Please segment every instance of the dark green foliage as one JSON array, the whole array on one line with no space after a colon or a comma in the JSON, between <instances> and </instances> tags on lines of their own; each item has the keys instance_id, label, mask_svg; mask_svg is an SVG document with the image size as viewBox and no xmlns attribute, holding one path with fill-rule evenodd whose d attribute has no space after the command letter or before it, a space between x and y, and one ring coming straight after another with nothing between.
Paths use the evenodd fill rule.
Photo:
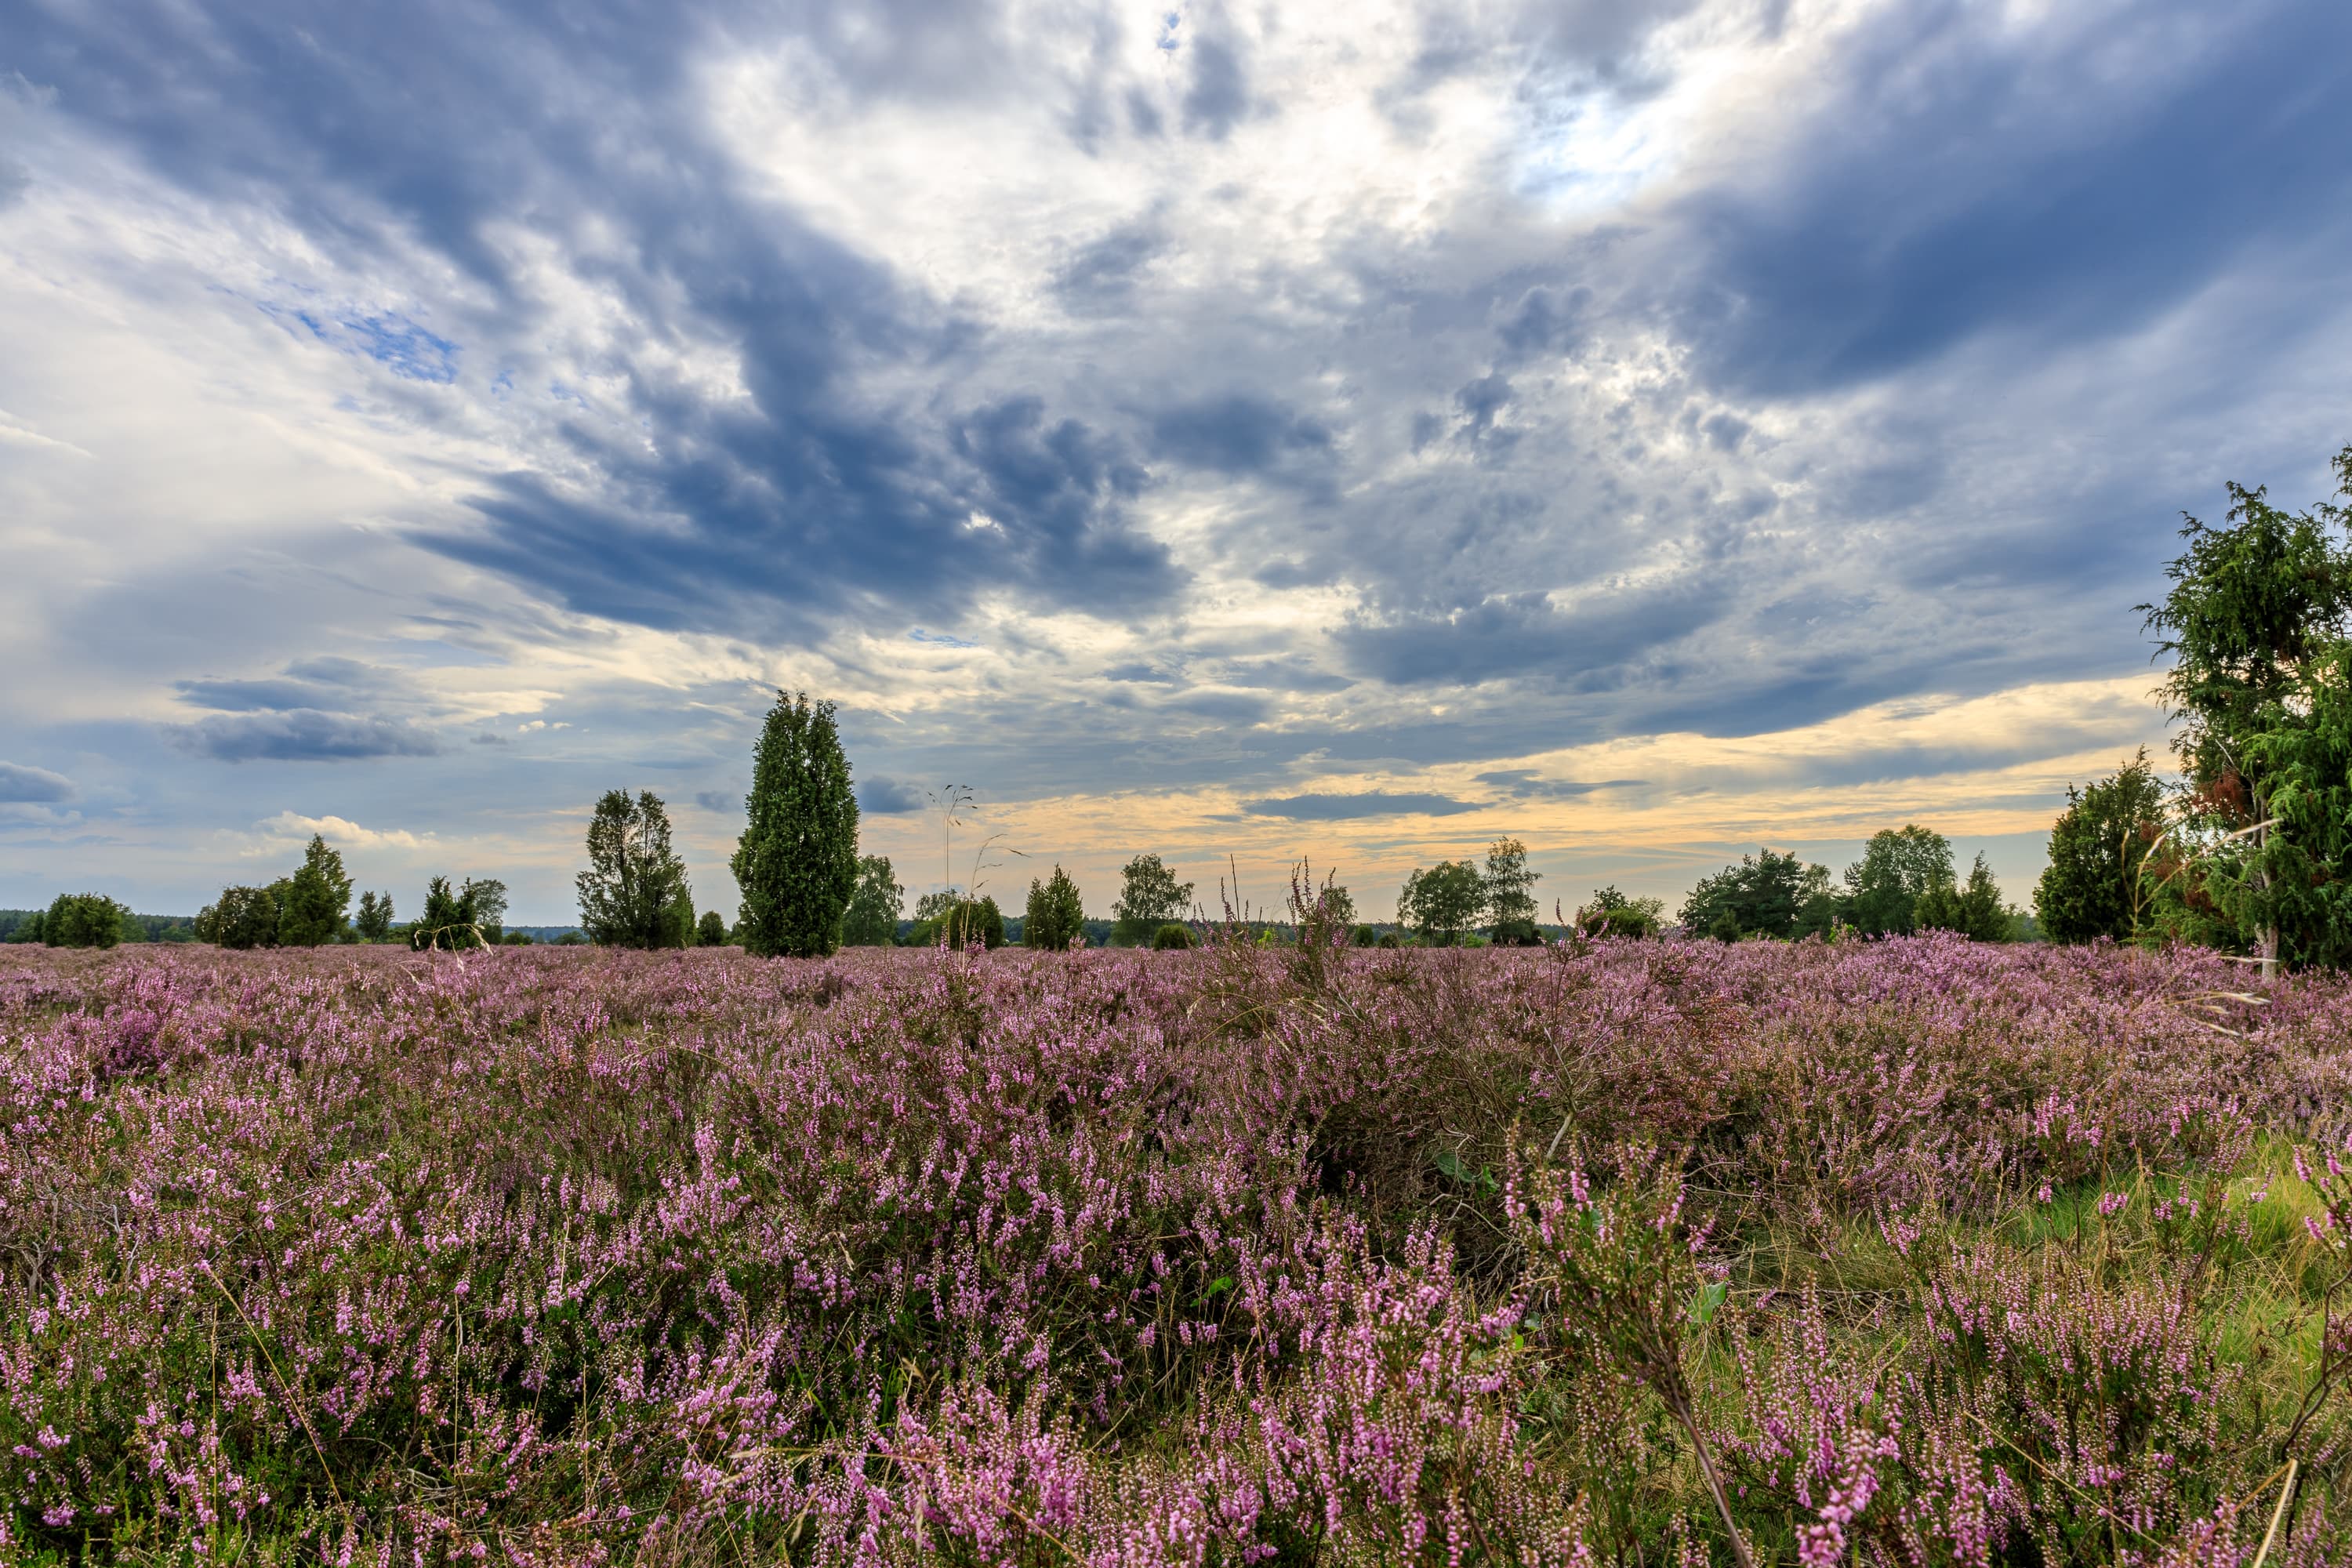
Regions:
<instances>
[{"instance_id":1,"label":"dark green foliage","mask_svg":"<svg viewBox=\"0 0 2352 1568\"><path fill-rule=\"evenodd\" d=\"M759 956L820 956L840 945L844 918L860 880L856 845L858 816L849 769L837 735L834 704L780 693L755 749L747 826L731 863L743 899L737 934L745 949Z\"/></svg>"},{"instance_id":2,"label":"dark green foliage","mask_svg":"<svg viewBox=\"0 0 2352 1568\"><path fill-rule=\"evenodd\" d=\"M1004 924L1001 911L992 896L984 896L976 901L967 900L958 904L942 920L949 946L959 949L976 944L992 951L1003 945L1005 939Z\"/></svg>"},{"instance_id":3,"label":"dark green foliage","mask_svg":"<svg viewBox=\"0 0 2352 1568\"><path fill-rule=\"evenodd\" d=\"M1355 927L1351 935L1351 945L1360 948L1370 948L1377 944L1380 934L1371 924L1360 923Z\"/></svg>"},{"instance_id":4,"label":"dark green foliage","mask_svg":"<svg viewBox=\"0 0 2352 1568\"><path fill-rule=\"evenodd\" d=\"M1152 936L1160 925L1181 919L1192 900L1193 883L1179 881L1156 853L1134 857L1122 870L1122 895L1112 906L1116 922L1114 939L1119 945L1138 945Z\"/></svg>"},{"instance_id":5,"label":"dark green foliage","mask_svg":"<svg viewBox=\"0 0 2352 1568\"><path fill-rule=\"evenodd\" d=\"M1867 842L1862 860L1845 868L1846 891L1843 911L1845 921L1867 935L1906 934L1917 929L1916 904L1928 889L1955 879L1950 844L1939 834L1914 824L1896 830L1881 830Z\"/></svg>"},{"instance_id":6,"label":"dark green foliage","mask_svg":"<svg viewBox=\"0 0 2352 1568\"><path fill-rule=\"evenodd\" d=\"M843 921L843 942L851 946L892 946L905 889L896 881L891 861L886 857L861 857L858 862L858 879Z\"/></svg>"},{"instance_id":7,"label":"dark green foliage","mask_svg":"<svg viewBox=\"0 0 2352 1568\"><path fill-rule=\"evenodd\" d=\"M1545 945L1545 941L1536 922L1526 918L1496 921L1490 930L1490 943L1496 946L1522 947L1538 947Z\"/></svg>"},{"instance_id":8,"label":"dark green foliage","mask_svg":"<svg viewBox=\"0 0 2352 1568\"><path fill-rule=\"evenodd\" d=\"M1061 952L1083 941L1084 910L1079 889L1057 862L1049 879L1032 881L1023 923L1023 946L1035 949Z\"/></svg>"},{"instance_id":9,"label":"dark green foliage","mask_svg":"<svg viewBox=\"0 0 2352 1568\"><path fill-rule=\"evenodd\" d=\"M506 931L501 939L502 945L509 946L534 945L534 939L528 931L517 929Z\"/></svg>"},{"instance_id":10,"label":"dark green foliage","mask_svg":"<svg viewBox=\"0 0 2352 1568\"><path fill-rule=\"evenodd\" d=\"M641 791L633 801L625 790L612 790L599 799L586 837L589 868L576 878L583 929L590 940L604 945L649 949L688 946L693 923L683 863L671 848L669 822L663 801L650 791Z\"/></svg>"},{"instance_id":11,"label":"dark green foliage","mask_svg":"<svg viewBox=\"0 0 2352 1568\"><path fill-rule=\"evenodd\" d=\"M1159 951L1177 951L1189 950L1196 944L1190 928L1181 923L1171 921L1162 924L1154 934L1151 943L1153 949Z\"/></svg>"},{"instance_id":12,"label":"dark green foliage","mask_svg":"<svg viewBox=\"0 0 2352 1568\"><path fill-rule=\"evenodd\" d=\"M1480 877L1484 908L1487 920L1498 927L1512 922L1523 923L1532 931L1538 910L1531 889L1541 875L1528 868L1526 846L1513 837L1497 838L1489 847Z\"/></svg>"},{"instance_id":13,"label":"dark green foliage","mask_svg":"<svg viewBox=\"0 0 2352 1568\"><path fill-rule=\"evenodd\" d=\"M2190 785L2184 813L2157 872L2156 933L2256 952L2269 973L2274 960L2332 963L2347 944L2334 886L2344 819L2329 803L2344 778L2336 756L2338 700L2328 689L2341 677L2343 644L2352 615L2352 553L2333 536L2352 513L2332 502L2298 514L2270 506L2263 491L2231 484L2230 526L2214 530L2189 517L2181 531L2190 545L2168 569L2174 585L2161 605L2140 606L2175 664L2162 689L2171 716L2183 725L2175 743ZM2352 446L2335 458L2340 494L2352 494ZM2292 814L2277 795L2282 787L2295 795Z\"/></svg>"},{"instance_id":14,"label":"dark green foliage","mask_svg":"<svg viewBox=\"0 0 2352 1568\"><path fill-rule=\"evenodd\" d=\"M388 941L394 918L394 901L389 894L368 891L362 894L352 925L358 939L364 942L375 943Z\"/></svg>"},{"instance_id":15,"label":"dark green foliage","mask_svg":"<svg viewBox=\"0 0 2352 1568\"><path fill-rule=\"evenodd\" d=\"M278 946L316 946L339 940L343 935L352 883L345 873L340 853L326 845L321 836L314 834L306 850L303 863L288 881L279 908Z\"/></svg>"},{"instance_id":16,"label":"dark green foliage","mask_svg":"<svg viewBox=\"0 0 2352 1568\"><path fill-rule=\"evenodd\" d=\"M557 940L555 945L569 946L588 945L588 939L581 932L575 930L564 931Z\"/></svg>"},{"instance_id":17,"label":"dark green foliage","mask_svg":"<svg viewBox=\"0 0 2352 1568\"><path fill-rule=\"evenodd\" d=\"M1318 900L1324 918L1336 926L1353 927L1358 921L1358 911L1348 888L1333 883L1328 883L1319 890Z\"/></svg>"},{"instance_id":18,"label":"dark green foliage","mask_svg":"<svg viewBox=\"0 0 2352 1568\"><path fill-rule=\"evenodd\" d=\"M48 947L113 948L121 940L123 918L130 911L109 897L93 893L58 895L42 919L41 941Z\"/></svg>"},{"instance_id":19,"label":"dark green foliage","mask_svg":"<svg viewBox=\"0 0 2352 1568\"><path fill-rule=\"evenodd\" d=\"M729 945L729 934L724 918L717 910L711 910L701 914L698 928L698 943L704 947L717 947Z\"/></svg>"},{"instance_id":20,"label":"dark green foliage","mask_svg":"<svg viewBox=\"0 0 2352 1568\"><path fill-rule=\"evenodd\" d=\"M2068 793L2069 805L2052 828L2048 863L2037 884L2033 900L2041 930L2050 942L2080 942L2105 937L2126 941L2137 934L2143 903L2152 889L2144 884L2140 868L2164 829L2163 789L2143 751L2110 778Z\"/></svg>"},{"instance_id":21,"label":"dark green foliage","mask_svg":"<svg viewBox=\"0 0 2352 1568\"><path fill-rule=\"evenodd\" d=\"M2328 503L2304 513L2288 513L2267 503L2264 489L2249 489L2231 482L2228 526L2217 530L2187 516L2181 532L2189 547L2167 568L2174 585L2161 605L2141 605L2147 628L2159 633L2159 650L2176 661L2161 689L2173 716L2183 723L2175 745L2194 788L2206 789L2248 765L2243 739L2264 726L2263 713L2296 691L2301 673L2345 637L2352 608L2352 556L2331 534L2347 521L2347 510ZM2352 490L2352 447L2334 459L2345 492ZM2265 795L2256 776L2255 798Z\"/></svg>"},{"instance_id":22,"label":"dark green foliage","mask_svg":"<svg viewBox=\"0 0 2352 1568\"><path fill-rule=\"evenodd\" d=\"M37 910L0 911L0 939L14 943L39 943L42 940L47 913Z\"/></svg>"},{"instance_id":23,"label":"dark green foliage","mask_svg":"<svg viewBox=\"0 0 2352 1568\"><path fill-rule=\"evenodd\" d=\"M488 945L467 891L452 889L448 878L436 875L429 880L422 914L408 927L409 942L414 950L464 950Z\"/></svg>"},{"instance_id":24,"label":"dark green foliage","mask_svg":"<svg viewBox=\"0 0 2352 1568\"><path fill-rule=\"evenodd\" d=\"M1660 926L1664 901L1656 898L1630 898L1612 885L1595 889L1592 899L1576 915L1577 931L1588 937L1613 936L1643 938L1655 935Z\"/></svg>"},{"instance_id":25,"label":"dark green foliage","mask_svg":"<svg viewBox=\"0 0 2352 1568\"><path fill-rule=\"evenodd\" d=\"M1758 934L1787 939L1799 935L1801 916L1828 896L1828 872L1825 867L1803 864L1794 856L1760 848L1758 854L1700 882L1684 902L1679 920L1685 928L1729 942Z\"/></svg>"},{"instance_id":26,"label":"dark green foliage","mask_svg":"<svg viewBox=\"0 0 2352 1568\"><path fill-rule=\"evenodd\" d=\"M273 887L233 887L225 889L216 902L199 911L194 923L196 940L237 950L276 947L280 925L278 888Z\"/></svg>"},{"instance_id":27,"label":"dark green foliage","mask_svg":"<svg viewBox=\"0 0 2352 1568\"><path fill-rule=\"evenodd\" d=\"M1417 867L1408 876L1398 902L1398 921L1416 930L1424 941L1451 946L1476 922L1486 900L1486 889L1479 868L1474 862L1442 862L1425 870Z\"/></svg>"},{"instance_id":28,"label":"dark green foliage","mask_svg":"<svg viewBox=\"0 0 2352 1568\"><path fill-rule=\"evenodd\" d=\"M2006 905L1983 856L1979 853L1964 887L1948 879L1936 883L1922 895L1914 908L1916 929L1954 931L1979 942L2006 942L2013 939L2015 912Z\"/></svg>"},{"instance_id":29,"label":"dark green foliage","mask_svg":"<svg viewBox=\"0 0 2352 1568\"><path fill-rule=\"evenodd\" d=\"M2271 828L2258 838L2241 840L2236 855L2221 858L2204 884L2223 911L2243 928L2277 931L2280 958L2295 966L2352 967L2352 644L2337 644L2302 674L2292 700L2263 710L2263 726L2244 741L2248 770L2264 779Z\"/></svg>"}]
</instances>

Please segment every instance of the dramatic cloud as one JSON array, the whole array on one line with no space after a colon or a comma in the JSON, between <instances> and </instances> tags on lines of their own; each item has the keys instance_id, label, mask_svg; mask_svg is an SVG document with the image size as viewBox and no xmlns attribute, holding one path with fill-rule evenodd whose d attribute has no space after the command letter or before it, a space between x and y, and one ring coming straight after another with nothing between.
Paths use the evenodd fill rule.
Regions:
<instances>
[{"instance_id":1,"label":"dramatic cloud","mask_svg":"<svg viewBox=\"0 0 2352 1568\"><path fill-rule=\"evenodd\" d=\"M535 0L322 12L285 0L131 0L112 9L25 8L0 44L0 660L43 678L0 684L0 903L101 883L152 906L194 909L267 831L341 822L356 863L507 877L520 917L567 918L584 813L604 789L652 785L674 802L698 900L720 908L751 742L779 687L836 700L873 850L945 875L914 779L973 782L971 835L1069 865L1099 913L1132 853L1265 868L1346 858L1359 889L1512 831L1550 874L1673 894L1740 845L1801 828L1820 848L1916 816L1976 837L2020 897L2064 787L2164 737L2135 605L2158 591L2179 510L2211 511L2231 478L2301 505L2326 494L2352 313L2340 284L2352 184L2333 109L2352 87L2352 10L2306 0L1796 5L1731 0L1124 8L1092 0L555 8Z\"/></svg>"}]
</instances>

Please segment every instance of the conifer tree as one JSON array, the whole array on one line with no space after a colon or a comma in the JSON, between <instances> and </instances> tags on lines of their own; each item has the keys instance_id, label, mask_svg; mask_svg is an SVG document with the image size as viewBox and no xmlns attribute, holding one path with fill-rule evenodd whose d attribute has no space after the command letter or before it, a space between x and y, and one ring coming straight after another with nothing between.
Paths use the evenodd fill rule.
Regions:
<instances>
[{"instance_id":1,"label":"conifer tree","mask_svg":"<svg viewBox=\"0 0 2352 1568\"><path fill-rule=\"evenodd\" d=\"M858 882L857 833L858 813L831 701L811 702L804 692L789 696L780 691L754 752L753 781L747 803L747 826L731 864L743 900L738 931L745 950L758 956L821 956L840 945L844 917Z\"/></svg>"},{"instance_id":2,"label":"conifer tree","mask_svg":"<svg viewBox=\"0 0 2352 1568\"><path fill-rule=\"evenodd\" d=\"M1071 948L1083 935L1084 910L1080 893L1073 880L1057 862L1049 879L1032 879L1021 938L1025 948L1057 951Z\"/></svg>"},{"instance_id":3,"label":"conifer tree","mask_svg":"<svg viewBox=\"0 0 2352 1568\"><path fill-rule=\"evenodd\" d=\"M346 874L339 852L326 845L322 837L315 833L306 850L303 864L288 881L279 905L278 943L282 946L318 946L341 937L352 891L352 879Z\"/></svg>"}]
</instances>

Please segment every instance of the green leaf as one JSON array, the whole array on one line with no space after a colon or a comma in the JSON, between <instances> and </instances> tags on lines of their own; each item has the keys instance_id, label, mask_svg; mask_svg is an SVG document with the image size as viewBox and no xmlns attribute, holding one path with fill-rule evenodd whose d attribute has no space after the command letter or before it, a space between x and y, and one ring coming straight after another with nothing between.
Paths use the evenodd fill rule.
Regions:
<instances>
[{"instance_id":1,"label":"green leaf","mask_svg":"<svg viewBox=\"0 0 2352 1568\"><path fill-rule=\"evenodd\" d=\"M1694 1325L1703 1326L1709 1322L1727 1299L1728 1290L1727 1281L1717 1281L1703 1284L1695 1293L1689 1310L1689 1320Z\"/></svg>"}]
</instances>

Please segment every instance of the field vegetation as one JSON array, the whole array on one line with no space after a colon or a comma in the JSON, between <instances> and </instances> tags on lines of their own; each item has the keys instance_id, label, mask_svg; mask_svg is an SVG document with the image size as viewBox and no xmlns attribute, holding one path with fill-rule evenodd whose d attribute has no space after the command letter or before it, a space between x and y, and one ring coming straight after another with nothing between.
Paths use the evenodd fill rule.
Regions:
<instances>
[{"instance_id":1,"label":"field vegetation","mask_svg":"<svg viewBox=\"0 0 2352 1568\"><path fill-rule=\"evenodd\" d=\"M851 950L825 959L762 963L732 949L5 949L0 969L0 1559L21 1563L2322 1563L2352 1552L2347 1394L2352 991L2324 971L2248 991L2244 969L2202 951L1972 943L1954 935L1789 943L1582 938L1551 947L1367 952L1314 916L1296 944L1221 940L1183 951Z\"/></svg>"}]
</instances>

